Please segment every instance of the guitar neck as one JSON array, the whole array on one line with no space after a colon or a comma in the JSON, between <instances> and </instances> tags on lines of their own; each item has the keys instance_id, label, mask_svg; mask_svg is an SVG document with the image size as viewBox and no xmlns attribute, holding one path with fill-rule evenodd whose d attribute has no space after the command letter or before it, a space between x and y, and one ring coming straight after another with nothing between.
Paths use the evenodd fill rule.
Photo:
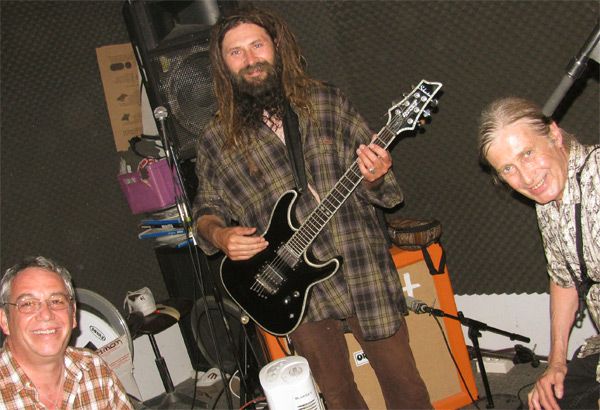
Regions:
<instances>
[{"instance_id":1,"label":"guitar neck","mask_svg":"<svg viewBox=\"0 0 600 410\"><path fill-rule=\"evenodd\" d=\"M357 158L351 166L299 229L294 233L281 250L280 255L290 260L294 259L298 260L337 211L363 179L359 166ZM403 131L413 129L417 126L419 117L426 114L425 109L442 85L441 83L433 83L422 80L405 99L393 106L389 111L390 118L387 124L381 129L372 142L386 150L393 140Z\"/></svg>"},{"instance_id":2,"label":"guitar neck","mask_svg":"<svg viewBox=\"0 0 600 410\"><path fill-rule=\"evenodd\" d=\"M333 216L364 178L360 170L358 163L358 158L350 167L312 213L306 221L292 236L287 243L288 249L291 252L298 258L302 255ZM377 145L386 149L394 139L396 134L384 126L377 135L372 142Z\"/></svg>"}]
</instances>

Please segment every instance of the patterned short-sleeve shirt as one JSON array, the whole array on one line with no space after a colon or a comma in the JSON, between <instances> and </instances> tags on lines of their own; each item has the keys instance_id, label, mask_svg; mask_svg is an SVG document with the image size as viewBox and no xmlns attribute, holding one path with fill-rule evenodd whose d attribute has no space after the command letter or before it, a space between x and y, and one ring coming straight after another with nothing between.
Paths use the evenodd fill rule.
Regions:
<instances>
[{"instance_id":1,"label":"patterned short-sleeve shirt","mask_svg":"<svg viewBox=\"0 0 600 410\"><path fill-rule=\"evenodd\" d=\"M589 277L597 283L591 287L586 300L590 315L597 328L600 329L600 150L597 146L584 146L573 139L570 150L568 172L568 178L560 207L555 201L542 205L537 203L536 208L538 219L538 223L542 236L547 261L548 273L552 280L559 286L567 288L575 287L575 283L569 272L568 264L572 269L580 281L581 275L576 244L576 233L575 204L581 203L581 224L583 243L583 253ZM581 190L576 179L576 173L581 170ZM597 378L600 382L600 365ZM599 344L590 340L589 345Z\"/></svg>"},{"instance_id":2,"label":"patterned short-sleeve shirt","mask_svg":"<svg viewBox=\"0 0 600 410\"><path fill-rule=\"evenodd\" d=\"M99 356L85 349L68 347L64 357L65 372L62 401L57 408L68 410L133 410L125 390L116 376ZM34 385L15 360L7 344L0 352L0 410L40 410L45 408Z\"/></svg>"}]
</instances>

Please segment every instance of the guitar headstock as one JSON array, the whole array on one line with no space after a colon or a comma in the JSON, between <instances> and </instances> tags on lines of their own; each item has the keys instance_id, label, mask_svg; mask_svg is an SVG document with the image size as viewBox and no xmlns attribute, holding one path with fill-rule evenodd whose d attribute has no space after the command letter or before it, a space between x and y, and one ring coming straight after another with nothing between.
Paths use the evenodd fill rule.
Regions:
<instances>
[{"instance_id":1,"label":"guitar headstock","mask_svg":"<svg viewBox=\"0 0 600 410\"><path fill-rule=\"evenodd\" d=\"M420 123L421 117L429 117L431 113L429 107L436 107L438 101L434 97L442 87L442 83L436 82L430 82L422 79L421 82L407 95L399 102L394 104L388 111L389 118L387 128L394 133L397 134L406 130L414 130Z\"/></svg>"}]
</instances>

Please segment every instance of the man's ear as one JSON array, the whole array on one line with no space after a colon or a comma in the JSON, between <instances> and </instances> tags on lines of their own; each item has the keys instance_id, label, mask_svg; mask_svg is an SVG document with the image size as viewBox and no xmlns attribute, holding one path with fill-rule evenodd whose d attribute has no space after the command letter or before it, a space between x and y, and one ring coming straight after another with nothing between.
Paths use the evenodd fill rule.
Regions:
<instances>
[{"instance_id":1,"label":"man's ear","mask_svg":"<svg viewBox=\"0 0 600 410\"><path fill-rule=\"evenodd\" d=\"M73 324L72 329L75 329L77 326L77 318L76 311L77 311L76 307L76 303L74 302L73 301L73 306L72 310L73 310L72 314L73 316Z\"/></svg>"},{"instance_id":2,"label":"man's ear","mask_svg":"<svg viewBox=\"0 0 600 410\"><path fill-rule=\"evenodd\" d=\"M562 133L556 122L552 121L550 125L550 127L551 137L554 142L555 146L559 147L563 147L563 138Z\"/></svg>"},{"instance_id":3,"label":"man's ear","mask_svg":"<svg viewBox=\"0 0 600 410\"><path fill-rule=\"evenodd\" d=\"M3 308L0 308L0 325L4 334L7 335L11 334L10 333L8 325L8 319L6 314Z\"/></svg>"}]
</instances>

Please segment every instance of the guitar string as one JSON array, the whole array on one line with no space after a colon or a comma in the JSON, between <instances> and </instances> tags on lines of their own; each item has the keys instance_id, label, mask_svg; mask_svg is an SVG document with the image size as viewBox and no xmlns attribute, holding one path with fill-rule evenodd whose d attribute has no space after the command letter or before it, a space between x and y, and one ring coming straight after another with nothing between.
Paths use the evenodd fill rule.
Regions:
<instances>
[{"instance_id":1,"label":"guitar string","mask_svg":"<svg viewBox=\"0 0 600 410\"><path fill-rule=\"evenodd\" d=\"M356 161L351 167L334 187L329 195L327 195L323 202L311 215L304 226L312 235L308 236L303 234L302 230L295 232L289 240L290 247L296 251L297 255L301 255L308 246L333 215L338 207L342 205L360 181L362 176L358 171L358 162ZM383 147L390 143L395 134L385 126L373 141ZM277 257L271 264L277 268L281 268L284 263L283 258ZM335 197L339 192L343 198L338 199L339 204L333 204L331 199ZM316 224L316 218L322 218L321 224ZM350 187L343 186L347 180L350 182ZM349 177L353 173L356 177L355 181ZM346 192L341 192L340 187L344 187ZM332 205L332 210L326 207ZM392 122L398 119L396 118Z\"/></svg>"},{"instance_id":2,"label":"guitar string","mask_svg":"<svg viewBox=\"0 0 600 410\"><path fill-rule=\"evenodd\" d=\"M396 115L388 125L384 126L380 133L375 137L375 143L381 142L378 145L386 148L391 142L396 135L397 134L387 127L400 120L403 122L406 120L399 115ZM312 236L306 237L304 241L299 244L301 245L296 247L300 250L296 252L301 255L331 217L326 215L325 216L321 224L321 228L317 225ZM355 182L351 181L353 186L347 190L347 194L342 194L342 199L339 205L334 205L334 208L339 207L347 198L359 182L362 175L359 175L351 166L351 170L360 178ZM309 217L306 226L310 226L313 225L313 219L315 219L321 215L323 207L319 206ZM298 231L291 237L289 242L291 246L295 246L297 238L302 239L302 231ZM333 196L328 195L324 200L323 205L327 205L327 201ZM337 194L336 187L341 184L337 183L332 190L333 194ZM331 216L336 211L335 208L333 211L327 210ZM423 107L424 108L429 102L429 98ZM383 140L379 136L383 136L387 139ZM344 182L344 177L340 181ZM385 136L386 131L389 135ZM345 176L350 173L348 172L343 176ZM356 161L354 165L358 163Z\"/></svg>"},{"instance_id":3,"label":"guitar string","mask_svg":"<svg viewBox=\"0 0 600 410\"><path fill-rule=\"evenodd\" d=\"M302 230L297 231L289 240L290 247L295 247L298 256L303 253L337 210L341 206L356 187L362 178L362 174L358 172L358 161L355 161L349 169L326 197L322 203L309 217L305 225L303 225L313 234L309 236L303 235ZM378 146L386 147L396 135L385 126L376 137L374 141ZM349 176L353 173L357 180L352 180ZM318 218L322 218L320 225L314 220ZM350 181L350 187L345 186L346 181ZM337 193L341 193L341 199L336 198ZM331 199L336 199L339 204L334 204ZM346 192L341 192L340 186L344 188ZM391 123L397 120L395 117ZM331 209L326 207L332 205Z\"/></svg>"},{"instance_id":4,"label":"guitar string","mask_svg":"<svg viewBox=\"0 0 600 410\"><path fill-rule=\"evenodd\" d=\"M302 229L295 232L288 242L293 251L296 250L296 254L301 256L323 228L333 216L360 182L363 176L358 171L358 160L356 160L350 168L338 182L326 197L321 205L317 207L309 217L305 225L310 234L309 228L313 229L312 235L304 235ZM386 148L396 136L396 133L392 132L386 124L374 139L374 143L382 147ZM277 282L273 275L277 275L282 282L285 279L275 271L281 269L286 262L277 254L272 264L275 270L271 273L267 274L267 279ZM429 104L432 95L428 95L427 100L422 108ZM397 122L401 115L396 115L390 123ZM356 179L354 182L349 176L354 173ZM322 218L321 224L317 224L316 218ZM350 183L350 187L345 187L344 184L348 180ZM337 192L341 192L341 199L336 198ZM337 205L332 202L332 199L336 199L339 203ZM340 191L339 187L345 188L345 193ZM332 209L327 208L328 205L332 205ZM406 121L403 117L401 123ZM386 139L380 139L381 135ZM254 284L260 284L257 280Z\"/></svg>"},{"instance_id":5,"label":"guitar string","mask_svg":"<svg viewBox=\"0 0 600 410\"><path fill-rule=\"evenodd\" d=\"M358 173L358 161L355 161L348 171L344 175L325 198L321 205L311 214L304 225L312 235L308 236L303 234L302 230L296 231L291 237L289 242L291 247L296 247L297 254L301 255L307 248L337 210L341 206L356 187L362 178L362 174ZM395 134L385 126L376 137L374 142L383 147L390 143ZM337 193L340 193L342 198L337 200L339 205L332 203L332 198L336 199ZM353 173L356 177L356 181L352 180L349 175ZM347 180L350 182L350 187L343 186ZM322 217L321 223L319 225L315 219ZM340 187L343 187L346 192L341 192ZM386 139L384 139L378 137L382 136ZM331 209L327 208L331 204ZM389 135L383 135L387 132ZM327 210L324 213L323 209Z\"/></svg>"}]
</instances>

